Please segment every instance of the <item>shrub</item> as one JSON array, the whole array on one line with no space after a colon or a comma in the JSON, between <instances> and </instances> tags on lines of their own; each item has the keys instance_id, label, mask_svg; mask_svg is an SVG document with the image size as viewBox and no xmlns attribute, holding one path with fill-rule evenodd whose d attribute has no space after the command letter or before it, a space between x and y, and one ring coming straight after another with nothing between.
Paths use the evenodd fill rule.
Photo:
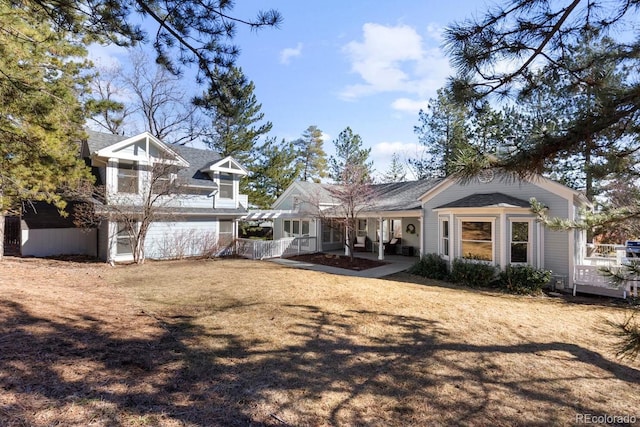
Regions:
<instances>
[{"instance_id":1,"label":"shrub","mask_svg":"<svg viewBox=\"0 0 640 427\"><path fill-rule=\"evenodd\" d=\"M456 283L471 287L488 287L492 285L497 273L497 268L491 265L485 263L457 258L456 258L453 263L450 277L453 282Z\"/></svg>"},{"instance_id":2,"label":"shrub","mask_svg":"<svg viewBox=\"0 0 640 427\"><path fill-rule=\"evenodd\" d=\"M544 286L550 281L552 272L547 270L539 269L526 265L520 265L516 266L508 266L505 270L500 273L498 280L499 287L504 290L511 293L527 295L539 293Z\"/></svg>"},{"instance_id":3,"label":"shrub","mask_svg":"<svg viewBox=\"0 0 640 427\"><path fill-rule=\"evenodd\" d=\"M422 276L428 278L438 280L446 280L448 277L448 269L447 262L437 254L433 253L429 254L426 254L409 269L409 273Z\"/></svg>"}]
</instances>

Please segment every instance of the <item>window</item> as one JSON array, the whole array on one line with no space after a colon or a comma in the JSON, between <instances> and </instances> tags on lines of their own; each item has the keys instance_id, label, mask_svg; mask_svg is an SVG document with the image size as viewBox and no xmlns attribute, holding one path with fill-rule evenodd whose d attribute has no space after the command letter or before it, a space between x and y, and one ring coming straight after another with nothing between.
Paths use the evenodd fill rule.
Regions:
<instances>
[{"instance_id":1,"label":"window","mask_svg":"<svg viewBox=\"0 0 640 427\"><path fill-rule=\"evenodd\" d=\"M126 223L122 222L117 222L116 248L116 255L130 255L133 253L132 249L133 237L131 235Z\"/></svg>"},{"instance_id":2,"label":"window","mask_svg":"<svg viewBox=\"0 0 640 427\"><path fill-rule=\"evenodd\" d=\"M339 222L334 222L330 220L322 220L322 239L323 243L328 243L343 242L343 235L342 228Z\"/></svg>"},{"instance_id":3,"label":"window","mask_svg":"<svg viewBox=\"0 0 640 427\"><path fill-rule=\"evenodd\" d=\"M514 221L511 224L511 238L510 251L511 263L529 263L529 236L530 222Z\"/></svg>"},{"instance_id":4,"label":"window","mask_svg":"<svg viewBox=\"0 0 640 427\"><path fill-rule=\"evenodd\" d=\"M220 183L219 188L219 197L226 199L234 199L234 188L233 175L229 173L220 173L219 176Z\"/></svg>"},{"instance_id":5,"label":"window","mask_svg":"<svg viewBox=\"0 0 640 427\"><path fill-rule=\"evenodd\" d=\"M440 244L440 254L446 258L450 257L449 256L450 246L450 235L449 220L445 219L441 219L440 224L440 233L441 237Z\"/></svg>"},{"instance_id":6,"label":"window","mask_svg":"<svg viewBox=\"0 0 640 427\"><path fill-rule=\"evenodd\" d=\"M176 190L172 185L172 183L175 179L177 172L176 168L160 164L153 167L151 171L152 187L152 194L168 194Z\"/></svg>"},{"instance_id":7,"label":"window","mask_svg":"<svg viewBox=\"0 0 640 427\"><path fill-rule=\"evenodd\" d=\"M283 225L284 237L301 237L310 235L310 224L309 220L287 220L289 219L283 221Z\"/></svg>"},{"instance_id":8,"label":"window","mask_svg":"<svg viewBox=\"0 0 640 427\"><path fill-rule=\"evenodd\" d=\"M493 262L493 223L488 221L461 221L461 257L463 258Z\"/></svg>"},{"instance_id":9,"label":"window","mask_svg":"<svg viewBox=\"0 0 640 427\"><path fill-rule=\"evenodd\" d=\"M118 165L117 191L121 193L126 193L137 194L139 190L138 183L138 169L135 163L128 163L120 161Z\"/></svg>"},{"instance_id":10,"label":"window","mask_svg":"<svg viewBox=\"0 0 640 427\"><path fill-rule=\"evenodd\" d=\"M219 243L222 245L227 245L231 243L233 239L233 220L219 220L219 231L218 229L219 237Z\"/></svg>"}]
</instances>

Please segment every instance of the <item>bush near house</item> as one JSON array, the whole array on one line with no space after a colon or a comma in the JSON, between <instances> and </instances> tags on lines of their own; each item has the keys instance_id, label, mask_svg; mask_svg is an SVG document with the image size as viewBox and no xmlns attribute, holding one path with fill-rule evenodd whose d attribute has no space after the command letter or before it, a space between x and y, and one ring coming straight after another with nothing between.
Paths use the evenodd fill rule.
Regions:
<instances>
[{"instance_id":1,"label":"bush near house","mask_svg":"<svg viewBox=\"0 0 640 427\"><path fill-rule=\"evenodd\" d=\"M529 295L539 293L541 290L551 279L552 272L548 270L539 269L526 265L519 265L515 266L509 265L504 271L500 272L497 283L499 288L511 293L520 294L525 294Z\"/></svg>"},{"instance_id":2,"label":"bush near house","mask_svg":"<svg viewBox=\"0 0 640 427\"><path fill-rule=\"evenodd\" d=\"M498 269L491 265L471 260L456 258L453 262L450 277L452 282L471 287L490 287L497 275Z\"/></svg>"},{"instance_id":3,"label":"bush near house","mask_svg":"<svg viewBox=\"0 0 640 427\"><path fill-rule=\"evenodd\" d=\"M548 270L538 269L527 265L507 266L505 270L501 271L495 266L467 259L458 258L453 261L451 272L449 274L447 262L438 254L431 253L425 255L408 270L409 273L436 280L444 280L465 286L474 288L491 287L498 288L506 292L514 294L527 295L537 294L551 279L552 272Z\"/></svg>"},{"instance_id":4,"label":"bush near house","mask_svg":"<svg viewBox=\"0 0 640 427\"><path fill-rule=\"evenodd\" d=\"M428 278L438 280L448 280L449 276L447 262L439 255L435 253L425 254L425 255L409 269L409 273L422 276Z\"/></svg>"}]
</instances>

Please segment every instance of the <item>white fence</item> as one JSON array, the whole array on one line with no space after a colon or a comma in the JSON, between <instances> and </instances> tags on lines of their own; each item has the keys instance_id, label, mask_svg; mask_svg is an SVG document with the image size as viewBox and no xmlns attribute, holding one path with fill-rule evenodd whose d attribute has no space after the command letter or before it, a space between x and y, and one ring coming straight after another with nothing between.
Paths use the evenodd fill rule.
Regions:
<instances>
[{"instance_id":1,"label":"white fence","mask_svg":"<svg viewBox=\"0 0 640 427\"><path fill-rule=\"evenodd\" d=\"M300 254L317 252L317 237L288 237L283 239L272 240L237 239L236 242L238 255L251 259L263 259L292 256Z\"/></svg>"}]
</instances>

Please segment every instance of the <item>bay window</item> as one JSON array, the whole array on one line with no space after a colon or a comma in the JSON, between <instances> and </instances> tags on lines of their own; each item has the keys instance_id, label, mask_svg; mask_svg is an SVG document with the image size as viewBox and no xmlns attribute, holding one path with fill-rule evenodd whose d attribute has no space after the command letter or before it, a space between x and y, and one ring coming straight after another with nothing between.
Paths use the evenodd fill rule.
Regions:
<instances>
[{"instance_id":1,"label":"bay window","mask_svg":"<svg viewBox=\"0 0 640 427\"><path fill-rule=\"evenodd\" d=\"M493 221L481 220L461 220L460 225L460 254L462 258L484 261L493 262L494 258L494 244Z\"/></svg>"}]
</instances>

